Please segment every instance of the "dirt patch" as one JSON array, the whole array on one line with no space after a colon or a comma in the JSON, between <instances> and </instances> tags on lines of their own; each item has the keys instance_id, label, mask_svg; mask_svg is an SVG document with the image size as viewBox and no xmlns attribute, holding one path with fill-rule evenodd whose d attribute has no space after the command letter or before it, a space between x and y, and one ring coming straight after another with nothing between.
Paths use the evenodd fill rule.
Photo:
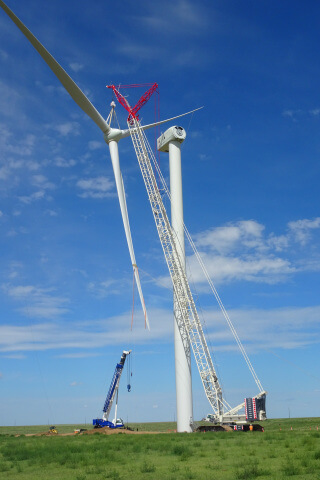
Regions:
<instances>
[{"instance_id":1,"label":"dirt patch","mask_svg":"<svg viewBox=\"0 0 320 480\"><path fill-rule=\"evenodd\" d=\"M170 433L168 432L154 432L140 431L132 430L124 428L119 428L113 429L106 427L101 428L87 430L80 432L58 433L53 433L49 431L36 433L24 434L24 436L50 436L48 437L57 436L69 436L84 435L101 434L105 435L122 434L132 434L136 435L143 434L149 434ZM14 435L18 437L22 435Z\"/></svg>"},{"instance_id":2,"label":"dirt patch","mask_svg":"<svg viewBox=\"0 0 320 480\"><path fill-rule=\"evenodd\" d=\"M71 436L76 434L73 432L68 433L64 433L58 434L60 433L45 432L41 432L39 433L25 434L23 435L28 437L31 436L48 436L52 437L57 436ZM18 436L22 436L20 435L15 435Z\"/></svg>"},{"instance_id":3,"label":"dirt patch","mask_svg":"<svg viewBox=\"0 0 320 480\"><path fill-rule=\"evenodd\" d=\"M88 430L80 433L80 435L102 434L106 435L119 434L153 434L164 433L162 432L155 432L139 431L122 428L118 428L114 429L106 427L102 427L102 428Z\"/></svg>"}]
</instances>

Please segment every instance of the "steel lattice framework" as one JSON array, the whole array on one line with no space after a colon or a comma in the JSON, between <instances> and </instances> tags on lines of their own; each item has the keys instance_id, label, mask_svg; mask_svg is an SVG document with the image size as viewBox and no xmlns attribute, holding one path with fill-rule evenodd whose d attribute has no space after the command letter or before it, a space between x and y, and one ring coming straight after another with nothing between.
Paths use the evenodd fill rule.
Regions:
<instances>
[{"instance_id":1,"label":"steel lattice framework","mask_svg":"<svg viewBox=\"0 0 320 480\"><path fill-rule=\"evenodd\" d=\"M179 330L183 340L184 345L189 343L185 341L188 337L196 362L206 395L211 405L216 416L221 419L223 415L223 403L222 392L210 354L199 317L196 308L192 293L178 253L173 232L158 188L149 156L151 150L148 142L137 118L134 116L127 122L147 192L158 233L172 281L174 290L179 306L179 312L176 318Z\"/></svg>"},{"instance_id":2,"label":"steel lattice framework","mask_svg":"<svg viewBox=\"0 0 320 480\"><path fill-rule=\"evenodd\" d=\"M130 107L130 106L125 98L118 90L114 85L109 85L106 87L112 89L116 97L119 102L129 113L127 121L131 124L133 121L133 119L139 119L138 111L142 108L142 106L146 104L154 92L158 90L158 84L154 83L141 97L137 103L134 107ZM122 85L122 88L129 87L136 87L145 85L149 84L144 84L142 85Z\"/></svg>"}]
</instances>

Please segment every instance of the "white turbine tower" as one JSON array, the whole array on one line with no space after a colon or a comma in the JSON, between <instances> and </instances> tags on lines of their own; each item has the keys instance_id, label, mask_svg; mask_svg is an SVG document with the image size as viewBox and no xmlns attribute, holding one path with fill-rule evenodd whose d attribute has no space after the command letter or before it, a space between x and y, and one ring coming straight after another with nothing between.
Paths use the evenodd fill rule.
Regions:
<instances>
[{"instance_id":1,"label":"white turbine tower","mask_svg":"<svg viewBox=\"0 0 320 480\"><path fill-rule=\"evenodd\" d=\"M190 433L192 429L193 419L192 385L191 368L191 357L190 344L187 332L181 318L180 308L175 293L174 296L174 334L175 356L176 396L177 422L177 431L182 432L186 431ZM177 250L181 260L181 263L185 272L185 250L182 185L181 160L181 145L186 137L186 131L181 127L175 126L170 128L157 139L157 150L169 153L170 186L171 202L171 224L174 235Z\"/></svg>"},{"instance_id":2,"label":"white turbine tower","mask_svg":"<svg viewBox=\"0 0 320 480\"><path fill-rule=\"evenodd\" d=\"M4 2L0 0L0 6L17 26L37 51L53 72L69 94L77 104L95 123L100 129L104 135L104 140L108 144L112 163L121 212L127 241L132 265L145 319L145 323L149 330L149 324L148 317L142 292L138 269L136 262L130 228L123 181L120 167L118 145L120 139L130 136L129 129L123 130L112 128L96 109L77 85L55 59ZM144 126L144 130L169 121L192 112L187 113L157 123Z\"/></svg>"}]
</instances>

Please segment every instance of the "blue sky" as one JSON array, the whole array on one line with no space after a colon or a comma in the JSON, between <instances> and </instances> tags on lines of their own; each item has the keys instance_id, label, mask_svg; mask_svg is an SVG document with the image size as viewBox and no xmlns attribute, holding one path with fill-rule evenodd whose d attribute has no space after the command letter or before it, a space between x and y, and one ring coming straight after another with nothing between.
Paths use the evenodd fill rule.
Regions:
<instances>
[{"instance_id":1,"label":"blue sky","mask_svg":"<svg viewBox=\"0 0 320 480\"><path fill-rule=\"evenodd\" d=\"M87 1L49 2L44 9L40 0L7 0L13 10L72 77L103 116L107 117L112 96L106 85L158 82L160 90L160 117L167 118L203 105L204 109L178 122L188 131L182 151L185 221L264 388L268 391L267 412L269 417L320 416L319 331L320 214L319 209L319 181L320 127L318 24L320 6L315 2L220 1L134 2ZM175 419L175 388L171 289L166 287L168 274L138 165L130 139L123 139L119 146L134 245L152 331L146 332L136 293L134 321L131 332L132 274L107 147L97 126L79 109L23 35L1 9L0 18L0 346L1 425L88 422L100 414L112 374L123 349L132 348L132 392L126 393L126 379L122 379L119 414L128 421L158 421ZM188 268L193 288L200 296L201 312L226 398L234 406L257 391L188 247ZM194 415L197 420L211 411L195 368L193 372ZM142 123L154 122L154 104L152 99L141 113ZM161 153L160 163L163 174L168 178L168 157ZM143 90L128 90L130 103L135 104ZM126 128L125 114L119 104L116 109L122 128Z\"/></svg>"}]
</instances>

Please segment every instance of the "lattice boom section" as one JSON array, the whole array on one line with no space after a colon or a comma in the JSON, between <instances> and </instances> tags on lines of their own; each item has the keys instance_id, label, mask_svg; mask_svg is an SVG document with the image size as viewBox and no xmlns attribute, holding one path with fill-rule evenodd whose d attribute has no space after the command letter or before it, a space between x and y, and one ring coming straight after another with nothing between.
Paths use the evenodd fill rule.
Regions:
<instances>
[{"instance_id":1,"label":"lattice boom section","mask_svg":"<svg viewBox=\"0 0 320 480\"><path fill-rule=\"evenodd\" d=\"M202 327L195 305L186 275L183 268L175 245L174 236L170 224L156 181L148 153L151 149L138 121L134 118L128 125L148 195L159 236L169 270L179 307L179 313L176 319L185 346L190 342L206 395L212 407L215 414L219 416L223 415L223 404L222 393L203 332ZM184 341L188 338L189 342Z\"/></svg>"}]
</instances>

